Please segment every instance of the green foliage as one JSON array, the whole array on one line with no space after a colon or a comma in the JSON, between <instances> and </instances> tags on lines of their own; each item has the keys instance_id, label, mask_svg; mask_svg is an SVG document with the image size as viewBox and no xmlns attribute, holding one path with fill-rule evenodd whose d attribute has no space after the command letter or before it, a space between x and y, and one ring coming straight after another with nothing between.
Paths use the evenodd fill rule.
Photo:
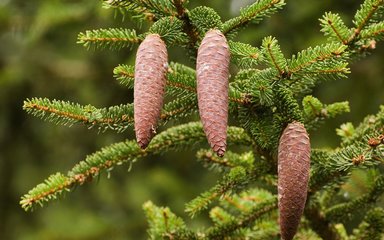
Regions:
<instances>
[{"instance_id":1,"label":"green foliage","mask_svg":"<svg viewBox=\"0 0 384 240\"><path fill-rule=\"evenodd\" d=\"M382 235L384 232L384 210L381 208L377 208L370 210L366 215L363 222L359 225L358 229L355 229L350 239L352 240L365 239L380 240L382 239Z\"/></svg>"},{"instance_id":2,"label":"green foliage","mask_svg":"<svg viewBox=\"0 0 384 240\"><path fill-rule=\"evenodd\" d=\"M371 25L368 29L363 29L361 32L361 38L364 39L368 39L375 38L373 39L383 40L384 34L384 22L378 22L380 23L375 23Z\"/></svg>"},{"instance_id":3,"label":"green foliage","mask_svg":"<svg viewBox=\"0 0 384 240\"><path fill-rule=\"evenodd\" d=\"M33 189L23 197L21 203L25 210L29 210L37 204L42 205L42 203L53 199L64 190L69 191L71 186L84 184L87 180L91 180L103 171L111 171L116 166L126 163L133 164L139 158L145 157L149 154L159 154L166 151L182 149L205 142L205 137L201 123L190 123L167 129L166 131L159 134L153 139L145 151L139 148L135 141L127 141L111 145L102 149L94 154L90 155L83 161L74 166L72 170L68 172L67 176L59 173L51 176L42 184ZM242 128L228 127L228 140L230 144L249 145L251 140ZM229 180L236 178L237 174L233 174L229 176Z\"/></svg>"},{"instance_id":4,"label":"green foliage","mask_svg":"<svg viewBox=\"0 0 384 240\"><path fill-rule=\"evenodd\" d=\"M177 14L177 10L175 6L172 1L166 0L165 1L159 0L103 0L103 6L106 8L114 8L118 9L123 13L127 12L130 13L139 13L150 14L149 20L155 19L159 19L166 16L173 16Z\"/></svg>"},{"instance_id":5,"label":"green foliage","mask_svg":"<svg viewBox=\"0 0 384 240\"><path fill-rule=\"evenodd\" d=\"M144 203L143 208L146 214L149 224L149 229L148 234L150 235L150 239L158 239L162 238L171 239L178 238L193 239L197 238L191 233L188 231L185 224L182 219L178 217L167 208L159 207L155 206L152 202L148 201L149 202Z\"/></svg>"},{"instance_id":6,"label":"green foliage","mask_svg":"<svg viewBox=\"0 0 384 240\"><path fill-rule=\"evenodd\" d=\"M211 29L215 29L215 28L219 29L222 27L222 23L221 18L215 10L211 8L203 6L202 6L194 8L190 11L188 15L191 22L191 23L198 32L201 39L202 39L207 31Z\"/></svg>"},{"instance_id":7,"label":"green foliage","mask_svg":"<svg viewBox=\"0 0 384 240\"><path fill-rule=\"evenodd\" d=\"M20 205L26 210L32 209L33 205L37 204L43 207L43 203L51 200L56 199L65 192L69 190L70 185L68 181L67 177L60 173L55 174L50 176L45 182L38 185L33 189L28 192L28 193L21 198Z\"/></svg>"},{"instance_id":8,"label":"green foliage","mask_svg":"<svg viewBox=\"0 0 384 240\"><path fill-rule=\"evenodd\" d=\"M357 30L361 30L368 24L374 22L379 20L377 19L381 19L384 9L383 6L384 1L382 0L366 0L361 6L359 10L355 14L353 22L356 27Z\"/></svg>"},{"instance_id":9,"label":"green foliage","mask_svg":"<svg viewBox=\"0 0 384 240\"><path fill-rule=\"evenodd\" d=\"M240 10L240 16L236 17L225 22L222 27L223 33L228 34L237 30L240 28L245 27L249 22L257 23L261 21L265 17L267 17L274 13L278 10L282 8L285 4L284 0L260 0Z\"/></svg>"},{"instance_id":10,"label":"green foliage","mask_svg":"<svg viewBox=\"0 0 384 240\"><path fill-rule=\"evenodd\" d=\"M286 73L287 69L287 61L284 56L276 39L270 36L265 38L264 37L262 44L262 51L265 57L265 63L272 67L276 69L280 75L282 75Z\"/></svg>"},{"instance_id":11,"label":"green foliage","mask_svg":"<svg viewBox=\"0 0 384 240\"><path fill-rule=\"evenodd\" d=\"M241 43L239 42L229 41L229 45L231 54L231 59L239 68L246 69L252 68L258 65L262 60L263 62L263 56L259 49L248 44Z\"/></svg>"},{"instance_id":12,"label":"green foliage","mask_svg":"<svg viewBox=\"0 0 384 240\"><path fill-rule=\"evenodd\" d=\"M106 48L117 50L127 47L131 47L135 44L140 43L144 38L137 36L136 31L134 30L119 28L120 29L112 28L109 29L105 29L89 30L84 33L80 33L78 36L78 43L84 46L89 49L94 48L96 49L99 48L103 49Z\"/></svg>"},{"instance_id":13,"label":"green foliage","mask_svg":"<svg viewBox=\"0 0 384 240\"><path fill-rule=\"evenodd\" d=\"M228 128L228 144L230 149L222 159L209 150L201 123L192 122L181 124L183 118L192 116L197 112L196 73L194 69L178 62L169 62L166 80L166 100L160 118L160 125L165 125L170 119L175 126L164 126L145 150L140 149L135 141L128 140L110 145L90 155L76 165L66 174L56 173L23 196L20 203L24 209L28 210L56 198L93 179L104 172L110 173L116 166L123 164L131 165L141 158L171 151L197 150L196 158L209 170L216 170L221 176L217 183L185 205L185 210L191 218L206 209L213 222L212 226L193 231L167 207L158 207L149 201L143 207L149 222L149 238L154 239L274 239L280 237L276 221L277 196L273 195L276 187L277 156L278 144L281 133L287 124L296 121L302 122L308 130L315 130L326 120L350 111L348 101L324 104L317 97L308 94L313 92L313 88L325 81L346 78L350 72L349 63L362 57L375 48L376 41L383 40L383 0L365 0L353 19L354 27L349 29L338 14L326 13L321 20L322 31L328 39L321 44L301 50L290 58L286 58L276 38L271 36L263 38L261 46L257 47L238 41L228 40L232 61L236 66L229 88L229 109L233 126ZM311 149L311 174L306 211L297 237L316 239L339 239L349 237L353 239L380 239L383 227L383 208L373 208L383 194L384 188L383 172L384 154L384 105L376 115L368 116L356 128L350 123L343 124L336 132L342 138L340 147L333 149ZM282 0L259 0L241 10L239 16L222 22L219 13L212 8L201 6L188 10L186 0L107 0L102 4L106 8L117 9L138 21L147 20L152 24L140 35L135 30L116 28L93 30L78 34L78 42L88 48L100 48L119 49L139 44L147 34L158 33L170 49L175 46L186 48L190 59L195 59L196 51L205 32L213 28L219 29L230 39L242 28L251 23L257 23L274 13L286 3ZM71 126L79 123L98 130L132 131L133 121L133 107L131 103L103 108L44 98L33 98L25 100L23 108L30 114L53 123ZM369 180L369 190L351 200L339 197L355 168L374 174ZM120 64L113 70L114 76L122 85L132 89L134 85L134 66ZM350 217L350 212L358 207L365 219L350 237L345 230L344 222Z\"/></svg>"},{"instance_id":14,"label":"green foliage","mask_svg":"<svg viewBox=\"0 0 384 240\"><path fill-rule=\"evenodd\" d=\"M343 102L335 103L328 105L322 103L316 98L312 96L308 95L309 96L304 97L302 102L303 108L303 116L305 124L308 128L315 128L326 119L336 117L336 116L350 111L349 104L347 101Z\"/></svg>"},{"instance_id":15,"label":"green foliage","mask_svg":"<svg viewBox=\"0 0 384 240\"><path fill-rule=\"evenodd\" d=\"M183 32L183 29L184 23L180 20L175 17L165 17L160 19L153 24L149 30L150 33L156 33L160 35L162 39L166 42L167 45L176 45L174 44L182 45L187 43L188 41L187 34Z\"/></svg>"},{"instance_id":16,"label":"green foliage","mask_svg":"<svg viewBox=\"0 0 384 240\"><path fill-rule=\"evenodd\" d=\"M352 217L352 212L356 213L357 210L361 211L373 205L384 192L384 178L381 176L376 176L373 184L370 188L369 192L351 201L332 206L331 208L325 211L326 217L331 221L344 221Z\"/></svg>"},{"instance_id":17,"label":"green foliage","mask_svg":"<svg viewBox=\"0 0 384 240\"><path fill-rule=\"evenodd\" d=\"M322 27L321 31L331 40L345 44L347 43L349 38L352 34L351 31L345 24L339 15L340 14L336 14L329 12L327 12L320 21Z\"/></svg>"},{"instance_id":18,"label":"green foliage","mask_svg":"<svg viewBox=\"0 0 384 240\"><path fill-rule=\"evenodd\" d=\"M208 191L203 193L198 197L194 199L190 202L186 204L186 211L193 217L199 212L207 208L212 201L217 198L223 198L229 192L234 190L240 187L248 182L250 178L247 174L245 169L239 166L231 169L229 173L224 176L215 187L212 188Z\"/></svg>"}]
</instances>

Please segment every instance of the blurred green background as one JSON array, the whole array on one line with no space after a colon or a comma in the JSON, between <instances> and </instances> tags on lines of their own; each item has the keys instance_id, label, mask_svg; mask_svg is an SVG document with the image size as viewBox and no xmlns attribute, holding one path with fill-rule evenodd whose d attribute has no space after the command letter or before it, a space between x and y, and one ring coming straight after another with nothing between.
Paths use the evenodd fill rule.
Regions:
<instances>
[{"instance_id":1,"label":"blurred green background","mask_svg":"<svg viewBox=\"0 0 384 240\"><path fill-rule=\"evenodd\" d=\"M77 34L82 31L99 28L116 27L136 28L140 26L128 20L123 21L122 16L111 10L101 9L101 1L69 0L0 0L0 239L145 239L147 227L141 205L149 199L158 205L167 205L179 215L184 216L183 209L186 202L214 184L218 175L208 171L195 161L193 151L171 153L144 159L135 164L129 173L127 165L115 168L109 179L104 173L98 180L80 187L64 198L35 211L26 213L18 204L21 196L56 171L65 172L86 156L106 145L133 137L133 129L120 134L109 131L102 133L79 126L67 127L50 124L28 115L22 110L23 100L33 97L46 97L103 107L132 101L132 92L119 86L112 73L113 68L121 63L133 64L135 50L124 49L118 52L106 50L88 51L76 43ZM372 55L351 65L350 78L324 84L315 90L314 95L326 103L348 100L351 106L351 112L326 123L317 131L311 133L312 145L336 147L339 141L334 131L342 122L350 121L356 124L366 115L377 112L379 105L384 103L384 45L380 42ZM289 2L283 10L258 25L252 25L238 35L237 40L259 46L263 37L269 35L276 36L287 58L300 50L323 42L325 38L321 35L318 19L327 11L339 12L347 23L351 23L351 19L361 1L341 0L337 1L298 0ZM252 1L196 0L190 2L190 8L203 4L215 8L225 20L237 14L240 7ZM170 48L170 60L186 62L183 52ZM189 224L197 228L208 222L203 216ZM138 32L143 32L148 28L144 24Z\"/></svg>"}]
</instances>

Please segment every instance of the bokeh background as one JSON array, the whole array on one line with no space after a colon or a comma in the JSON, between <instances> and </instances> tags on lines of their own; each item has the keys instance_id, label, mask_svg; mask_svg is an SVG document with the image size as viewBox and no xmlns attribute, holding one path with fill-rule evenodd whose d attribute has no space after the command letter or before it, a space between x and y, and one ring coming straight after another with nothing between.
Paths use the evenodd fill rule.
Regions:
<instances>
[{"instance_id":1,"label":"bokeh background","mask_svg":"<svg viewBox=\"0 0 384 240\"><path fill-rule=\"evenodd\" d=\"M109 131L102 133L79 126L67 127L50 124L26 114L22 109L23 100L33 97L46 97L103 107L132 101L132 92L119 85L113 77L112 69L120 63L132 64L136 48L117 51L102 50L88 51L76 42L77 34L82 31L100 28L116 27L139 28L138 24L125 20L114 11L101 8L101 1L77 0L0 0L0 239L145 239L147 226L142 208L144 201L151 200L156 204L170 206L173 211L182 216L185 203L215 183L219 175L208 171L195 161L193 151L170 153L141 160L129 171L126 165L115 168L110 177L103 174L98 180L80 187L62 199L32 212L24 212L18 204L21 196L56 171L65 172L86 156L102 147L134 136L133 129L120 134ZM313 146L336 147L339 141L334 129L347 120L356 124L366 115L375 113L384 101L384 45L380 42L372 55L351 65L352 73L349 78L323 84L316 89L313 95L326 103L349 100L352 112L328 122L315 132L310 132ZM283 10L258 25L251 26L239 34L237 40L259 46L263 37L269 35L276 36L287 58L300 50L323 42L325 38L321 35L318 19L327 11L339 12L344 20L350 24L353 15L361 2L360 0L319 1L315 0L297 0L289 2ZM208 1L192 0L189 7L205 5L215 8L225 20L236 15L240 7L252 1L238 0L214 0ZM187 63L183 51L170 48L170 59ZM208 222L206 218L200 217L189 223L197 228ZM138 32L144 32L148 27L144 24Z\"/></svg>"}]
</instances>

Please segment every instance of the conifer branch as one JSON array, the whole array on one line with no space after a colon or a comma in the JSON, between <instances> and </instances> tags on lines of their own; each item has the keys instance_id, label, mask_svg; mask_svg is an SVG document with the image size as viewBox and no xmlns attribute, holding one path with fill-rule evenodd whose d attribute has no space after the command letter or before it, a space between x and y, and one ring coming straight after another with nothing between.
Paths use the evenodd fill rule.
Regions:
<instances>
[{"instance_id":1,"label":"conifer branch","mask_svg":"<svg viewBox=\"0 0 384 240\"><path fill-rule=\"evenodd\" d=\"M185 5L189 2L186 0L172 0L172 2L175 7L176 8L178 17L180 18L184 17L184 15L186 12Z\"/></svg>"},{"instance_id":2,"label":"conifer branch","mask_svg":"<svg viewBox=\"0 0 384 240\"><path fill-rule=\"evenodd\" d=\"M218 182L218 184L209 190L203 193L199 196L188 203L187 202L185 210L192 218L199 212L207 208L210 203L215 199L220 198L241 187L248 183L253 178L253 174L247 171L242 167L238 166L231 169L229 173L224 176L223 179Z\"/></svg>"},{"instance_id":3,"label":"conifer branch","mask_svg":"<svg viewBox=\"0 0 384 240\"><path fill-rule=\"evenodd\" d=\"M293 97L293 93L290 90L290 89L283 86L276 85L274 93L274 95L276 103L277 110L280 115L281 120L283 124L289 123L294 121L303 122L303 117L302 112L299 107L297 100Z\"/></svg>"},{"instance_id":4,"label":"conifer branch","mask_svg":"<svg viewBox=\"0 0 384 240\"><path fill-rule=\"evenodd\" d=\"M362 210L366 208L376 202L380 196L384 193L384 176L377 176L373 184L370 188L369 192L353 200L346 203L342 203L337 205L335 205L325 211L325 215L328 220L333 222L344 221L351 217L351 213L353 212L355 213L357 209Z\"/></svg>"},{"instance_id":5,"label":"conifer branch","mask_svg":"<svg viewBox=\"0 0 384 240\"><path fill-rule=\"evenodd\" d=\"M323 69L327 67L327 63L333 63L333 61L337 61L339 67L340 61L345 61L345 55L343 59L342 57L347 47L345 45L333 42L323 45L317 46L314 48L309 48L300 52L292 57L292 59L288 60L289 70L289 75L296 74L301 71L304 71L305 75L313 71L316 73L323 71L329 72L338 71L334 70ZM348 73L348 68L341 72Z\"/></svg>"},{"instance_id":6,"label":"conifer branch","mask_svg":"<svg viewBox=\"0 0 384 240\"><path fill-rule=\"evenodd\" d=\"M380 40L383 40L384 38L384 23L382 20L382 22L371 24L369 28L361 30L360 37L362 39L368 39L372 38Z\"/></svg>"},{"instance_id":7,"label":"conifer branch","mask_svg":"<svg viewBox=\"0 0 384 240\"><path fill-rule=\"evenodd\" d=\"M101 29L93 30L89 31L89 30L84 33L79 33L77 43L81 44L88 49L94 48L96 49L100 48L101 49L107 48L115 50L119 50L126 47L131 47L136 44L140 43L143 39L143 37L137 35L135 30L119 28L112 28L108 29Z\"/></svg>"},{"instance_id":8,"label":"conifer branch","mask_svg":"<svg viewBox=\"0 0 384 240\"><path fill-rule=\"evenodd\" d=\"M254 161L254 157L252 152L248 152L241 154L234 153L230 151L227 151L224 157L219 157L215 154L214 154L212 150L208 150L202 149L203 150L199 150L196 154L198 161L202 162L204 166L210 169L215 169L220 171L224 171L233 168L237 166L241 166L245 168L246 169L251 169Z\"/></svg>"},{"instance_id":9,"label":"conifer branch","mask_svg":"<svg viewBox=\"0 0 384 240\"><path fill-rule=\"evenodd\" d=\"M351 34L351 30L347 28L343 21L339 15L340 14L334 14L330 12L327 12L320 21L322 27L321 31L328 37L333 40L335 40L342 43L342 44L347 45L348 41L349 38Z\"/></svg>"},{"instance_id":10,"label":"conifer branch","mask_svg":"<svg viewBox=\"0 0 384 240\"><path fill-rule=\"evenodd\" d=\"M184 45L188 43L188 39L187 34L186 35L183 31L184 27L184 22L177 18L173 16L169 17L164 17L160 19L153 24L149 30L149 33L154 33L160 35L161 39L165 41L168 46L173 45Z\"/></svg>"},{"instance_id":11,"label":"conifer branch","mask_svg":"<svg viewBox=\"0 0 384 240\"><path fill-rule=\"evenodd\" d=\"M205 33L212 29L221 29L223 23L222 23L220 15L213 9L205 6L200 6L191 10L188 15L191 23L197 35L198 36L196 36L199 41L202 40L205 35Z\"/></svg>"},{"instance_id":12,"label":"conifer branch","mask_svg":"<svg viewBox=\"0 0 384 240\"><path fill-rule=\"evenodd\" d=\"M310 182L310 192L315 192L326 185L331 184L341 183L345 178L355 167L364 168L368 168L377 166L383 163L382 159L384 159L384 151L376 151L368 142L356 142L343 148L338 151L331 153L321 152L320 155L313 154L312 159L312 168L313 170ZM370 133L363 138L370 139Z\"/></svg>"},{"instance_id":13,"label":"conifer branch","mask_svg":"<svg viewBox=\"0 0 384 240\"><path fill-rule=\"evenodd\" d=\"M70 178L67 177L60 173L55 173L57 174L52 175L42 183L38 185L33 189L28 192L28 194L24 195L21 200L20 204L23 209L27 211L33 208L33 206L37 204L43 207L43 203L55 199L59 197L66 192L70 191L70 189L73 183Z\"/></svg>"},{"instance_id":14,"label":"conifer branch","mask_svg":"<svg viewBox=\"0 0 384 240\"><path fill-rule=\"evenodd\" d=\"M282 75L286 72L287 66L287 62L280 48L276 39L272 37L267 37L263 39L262 48L263 52L265 56L266 63L270 65L272 67L276 68L280 76L284 76Z\"/></svg>"},{"instance_id":15,"label":"conifer branch","mask_svg":"<svg viewBox=\"0 0 384 240\"><path fill-rule=\"evenodd\" d=\"M338 240L342 239L335 226L335 225L326 220L325 216L324 215L320 210L320 206L314 205L315 206L307 205L304 212L306 219L308 219L311 229L317 233L322 239L333 240Z\"/></svg>"},{"instance_id":16,"label":"conifer branch","mask_svg":"<svg viewBox=\"0 0 384 240\"><path fill-rule=\"evenodd\" d=\"M356 38L360 33L362 29L366 26L375 14L380 14L377 12L381 12L383 11L383 7L384 1L382 0L366 0L361 6L361 8L356 12L355 17L353 23L355 24L356 28L355 28L353 33L348 41L348 43L349 43L356 39Z\"/></svg>"},{"instance_id":17,"label":"conifer branch","mask_svg":"<svg viewBox=\"0 0 384 240\"><path fill-rule=\"evenodd\" d=\"M309 96L304 97L302 102L303 108L303 112L304 122L307 127L315 129L321 123L326 119L335 117L340 114L345 113L350 111L349 104L348 102L341 102L335 103L328 105L321 103L318 99L314 97L309 95Z\"/></svg>"},{"instance_id":18,"label":"conifer branch","mask_svg":"<svg viewBox=\"0 0 384 240\"><path fill-rule=\"evenodd\" d=\"M126 14L132 15L132 18L139 20L137 21L145 20L152 21L156 20L156 15L151 12L147 9L137 4L137 1L114 0L113 0L103 0L103 8L108 9L112 9L119 10L120 13L125 17Z\"/></svg>"},{"instance_id":19,"label":"conifer branch","mask_svg":"<svg viewBox=\"0 0 384 240\"><path fill-rule=\"evenodd\" d=\"M231 61L232 61L241 68L247 69L252 68L259 64L263 59L263 55L259 49L248 44L241 43L239 42L229 41L228 43L230 48L231 56Z\"/></svg>"},{"instance_id":20,"label":"conifer branch","mask_svg":"<svg viewBox=\"0 0 384 240\"><path fill-rule=\"evenodd\" d=\"M240 28L245 26L249 23L252 22L256 23L261 22L262 18L270 16L278 10L282 8L285 4L284 0L260 0L240 10L240 16L234 18L227 21L223 24L222 32L226 35Z\"/></svg>"},{"instance_id":21,"label":"conifer branch","mask_svg":"<svg viewBox=\"0 0 384 240\"><path fill-rule=\"evenodd\" d=\"M153 15L152 19L155 20L168 16L177 16L177 11L175 7L171 1L165 0L167 1L157 0L104 0L104 7L109 8L115 8L122 9L126 11L144 12L147 14L151 14Z\"/></svg>"},{"instance_id":22,"label":"conifer branch","mask_svg":"<svg viewBox=\"0 0 384 240\"><path fill-rule=\"evenodd\" d=\"M59 173L50 177L43 183L33 189L23 196L20 203L25 210L30 210L37 204L41 205L45 202L54 199L64 191L69 191L76 185L81 185L87 181L92 179L104 171L111 171L114 167L124 163L133 164L138 159L151 154L158 154L166 151L179 149L193 146L206 141L205 136L200 123L190 123L171 128L155 136L146 150L142 150L135 141L127 141L110 145L89 156L83 161L74 166L72 170L65 175ZM242 128L228 127L228 140L229 144L242 145L251 145L251 140Z\"/></svg>"},{"instance_id":23,"label":"conifer branch","mask_svg":"<svg viewBox=\"0 0 384 240\"><path fill-rule=\"evenodd\" d=\"M190 42L188 46L191 49L195 49L195 46L199 38L197 31L192 23L191 19L192 15L191 13L193 10L190 12L186 9L184 5L189 1L186 0L172 0L175 7L176 7L177 11L177 17L184 22L184 27L183 29L185 33L189 36Z\"/></svg>"},{"instance_id":24,"label":"conifer branch","mask_svg":"<svg viewBox=\"0 0 384 240\"><path fill-rule=\"evenodd\" d=\"M23 108L29 113L44 120L60 125L72 126L74 123L83 124L89 128L96 128L101 131L109 129L119 132L123 132L133 125L133 105L131 104L113 106L106 108L97 108L90 105L82 106L78 104L55 100L51 100L44 98L34 98L25 101ZM185 94L185 95L170 102L165 104L161 114L160 119L163 124L170 120L191 115L197 110L197 102L195 94Z\"/></svg>"},{"instance_id":25,"label":"conifer branch","mask_svg":"<svg viewBox=\"0 0 384 240\"><path fill-rule=\"evenodd\" d=\"M380 108L380 109L376 115L369 115L363 119L363 120L359 125L358 127L354 128L353 125L349 124L347 129L344 131L348 131L347 136L342 139L342 146L346 146L359 142L363 141L365 139L373 137L377 137L381 134L384 134L384 106L383 104Z\"/></svg>"},{"instance_id":26,"label":"conifer branch","mask_svg":"<svg viewBox=\"0 0 384 240\"><path fill-rule=\"evenodd\" d=\"M352 240L368 239L377 240L381 240L383 236L384 232L384 210L381 208L377 207L369 211L364 218L363 222L359 225L357 229L354 229L353 234L349 239Z\"/></svg>"},{"instance_id":27,"label":"conifer branch","mask_svg":"<svg viewBox=\"0 0 384 240\"><path fill-rule=\"evenodd\" d=\"M171 212L169 208L159 207L155 206L152 202L148 201L142 206L145 212L149 223L149 227L150 227L148 232L151 238L154 239L197 239L197 236L186 228L184 221Z\"/></svg>"},{"instance_id":28,"label":"conifer branch","mask_svg":"<svg viewBox=\"0 0 384 240\"><path fill-rule=\"evenodd\" d=\"M222 239L230 235L237 230L241 229L250 225L255 222L259 218L277 208L277 199L276 198L267 200L258 204L253 208L245 213L228 222L209 228L206 235L207 239Z\"/></svg>"}]
</instances>

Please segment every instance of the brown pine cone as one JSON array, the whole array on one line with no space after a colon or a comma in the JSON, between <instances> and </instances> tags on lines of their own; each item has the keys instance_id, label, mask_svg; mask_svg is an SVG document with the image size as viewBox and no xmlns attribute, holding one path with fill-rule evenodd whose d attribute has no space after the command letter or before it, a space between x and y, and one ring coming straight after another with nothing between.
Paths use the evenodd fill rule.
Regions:
<instances>
[{"instance_id":1,"label":"brown pine cone","mask_svg":"<svg viewBox=\"0 0 384 240\"><path fill-rule=\"evenodd\" d=\"M135 65L134 84L134 121L136 137L137 141L141 148L146 148L155 133L158 120L160 116L163 103L166 80L167 65L168 57L166 45L157 34L149 34L140 45L137 52Z\"/></svg>"},{"instance_id":2,"label":"brown pine cone","mask_svg":"<svg viewBox=\"0 0 384 240\"><path fill-rule=\"evenodd\" d=\"M302 123L296 122L292 123L288 124L281 136L278 151L278 184L279 218L281 235L281 239L286 240L291 240L296 233L301 217L303 213L307 196L308 185L310 169L310 142L308 134Z\"/></svg>"},{"instance_id":3,"label":"brown pine cone","mask_svg":"<svg viewBox=\"0 0 384 240\"><path fill-rule=\"evenodd\" d=\"M218 156L223 156L226 150L227 127L228 117L228 89L229 69L230 53L226 38L219 30L209 30L206 34L198 50L196 70L197 78L197 91L199 112L205 134L212 149L216 152Z\"/></svg>"}]
</instances>

